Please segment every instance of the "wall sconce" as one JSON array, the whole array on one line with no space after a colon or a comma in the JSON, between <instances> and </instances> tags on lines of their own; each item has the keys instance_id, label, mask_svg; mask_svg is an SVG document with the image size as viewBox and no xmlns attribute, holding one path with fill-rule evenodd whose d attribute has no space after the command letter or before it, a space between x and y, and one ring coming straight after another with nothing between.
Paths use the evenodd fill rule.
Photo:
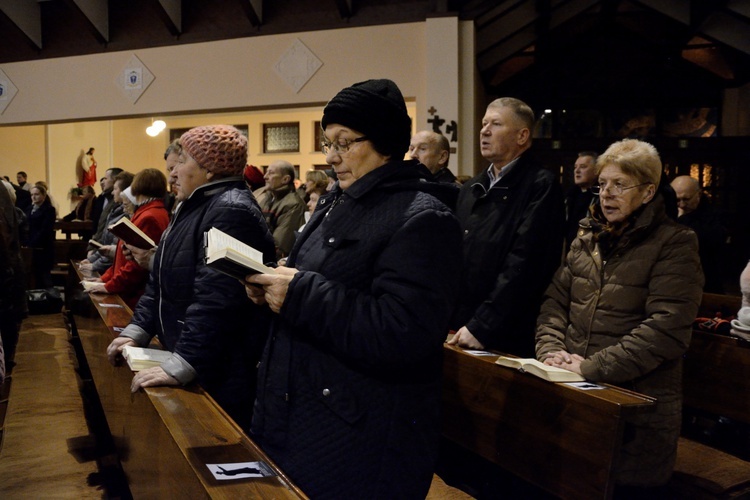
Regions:
<instances>
[{"instance_id":1,"label":"wall sconce","mask_svg":"<svg viewBox=\"0 0 750 500\"><path fill-rule=\"evenodd\" d=\"M163 131L166 127L166 123L162 120L155 120L157 121L152 121L152 125L146 129L146 133L151 137L155 137Z\"/></svg>"}]
</instances>

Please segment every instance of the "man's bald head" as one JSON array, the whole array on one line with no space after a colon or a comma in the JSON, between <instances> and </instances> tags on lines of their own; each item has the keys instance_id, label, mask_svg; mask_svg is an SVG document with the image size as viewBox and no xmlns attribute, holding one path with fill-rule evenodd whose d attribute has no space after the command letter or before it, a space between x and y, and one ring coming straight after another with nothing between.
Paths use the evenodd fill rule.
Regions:
<instances>
[{"instance_id":1,"label":"man's bald head","mask_svg":"<svg viewBox=\"0 0 750 500\"><path fill-rule=\"evenodd\" d=\"M676 194L678 207L678 217L695 211L698 207L700 202L700 186L698 181L689 176L678 176L671 182L671 186L674 190Z\"/></svg>"},{"instance_id":2,"label":"man's bald head","mask_svg":"<svg viewBox=\"0 0 750 500\"><path fill-rule=\"evenodd\" d=\"M427 130L419 132L413 136L409 148L409 156L413 159L417 160L424 165L434 174L448 165L450 154L450 145L448 139L443 135Z\"/></svg>"}]
</instances>

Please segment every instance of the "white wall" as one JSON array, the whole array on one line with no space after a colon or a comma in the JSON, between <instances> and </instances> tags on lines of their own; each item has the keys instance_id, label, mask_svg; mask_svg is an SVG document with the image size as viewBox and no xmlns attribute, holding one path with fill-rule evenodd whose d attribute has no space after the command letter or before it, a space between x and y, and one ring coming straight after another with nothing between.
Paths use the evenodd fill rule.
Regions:
<instances>
[{"instance_id":1,"label":"white wall","mask_svg":"<svg viewBox=\"0 0 750 500\"><path fill-rule=\"evenodd\" d=\"M425 22L255 37L187 45L5 64L0 67L19 90L0 117L0 174L15 178L15 171L25 169L31 181L46 180L63 213L69 208L64 198L76 182L74 165L80 150L95 146L99 177L112 165L136 172L148 167L163 168L162 154L168 143L165 134L151 139L144 131L154 118L163 118L171 129L218 123L249 124L251 164L266 165L280 156L262 154L262 122L300 121L301 152L281 156L305 171L325 161L313 148L313 122L320 119L325 103L342 88L369 78L390 78L400 86L416 129L424 127L429 106L446 107L446 119L459 121L460 141L469 141L472 147L458 148L459 155L450 161L456 172L472 174L476 144L473 90L476 86L473 55L473 24L452 18L434 18ZM277 61L298 39L324 64L297 93L274 70ZM155 77L154 81L134 104L115 83L134 54Z\"/></svg>"}]
</instances>

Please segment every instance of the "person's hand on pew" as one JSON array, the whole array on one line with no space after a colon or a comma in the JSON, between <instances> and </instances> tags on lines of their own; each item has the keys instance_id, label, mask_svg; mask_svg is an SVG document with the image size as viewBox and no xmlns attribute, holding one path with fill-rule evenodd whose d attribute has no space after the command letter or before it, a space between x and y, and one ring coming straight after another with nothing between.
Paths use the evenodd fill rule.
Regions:
<instances>
[{"instance_id":1,"label":"person's hand on pew","mask_svg":"<svg viewBox=\"0 0 750 500\"><path fill-rule=\"evenodd\" d=\"M88 260L84 260L79 263L78 267L81 271L85 272L89 272L91 271L93 267L92 263Z\"/></svg>"},{"instance_id":2,"label":"person's hand on pew","mask_svg":"<svg viewBox=\"0 0 750 500\"><path fill-rule=\"evenodd\" d=\"M87 285L84 289L84 293L101 293L105 294L109 293L106 288L104 282L98 281L100 282L91 282L94 284Z\"/></svg>"},{"instance_id":3,"label":"person's hand on pew","mask_svg":"<svg viewBox=\"0 0 750 500\"><path fill-rule=\"evenodd\" d=\"M113 366L117 366L122 359L122 352L123 348L127 345L137 346L136 342L132 339L128 337L116 337L112 341L107 348L107 356L109 361Z\"/></svg>"},{"instance_id":4,"label":"person's hand on pew","mask_svg":"<svg viewBox=\"0 0 750 500\"><path fill-rule=\"evenodd\" d=\"M576 373L582 375L580 365L584 359L582 356L575 354L571 354L565 351L561 350L559 351L548 353L544 361L544 364L568 370Z\"/></svg>"},{"instance_id":5,"label":"person's hand on pew","mask_svg":"<svg viewBox=\"0 0 750 500\"><path fill-rule=\"evenodd\" d=\"M155 367L137 372L131 383L131 392L136 393L140 388L158 386L172 386L181 385L178 380L168 374L160 367Z\"/></svg>"},{"instance_id":6,"label":"person's hand on pew","mask_svg":"<svg viewBox=\"0 0 750 500\"><path fill-rule=\"evenodd\" d=\"M462 326L451 339L446 342L449 345L457 345L460 347L467 349L484 349L484 345L476 339L466 326Z\"/></svg>"}]
</instances>

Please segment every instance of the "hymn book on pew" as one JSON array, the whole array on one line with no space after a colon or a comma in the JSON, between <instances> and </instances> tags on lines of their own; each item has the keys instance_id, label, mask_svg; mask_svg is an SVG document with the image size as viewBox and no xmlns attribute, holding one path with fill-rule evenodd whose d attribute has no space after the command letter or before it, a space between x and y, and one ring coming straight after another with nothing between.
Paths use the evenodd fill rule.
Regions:
<instances>
[{"instance_id":1,"label":"hymn book on pew","mask_svg":"<svg viewBox=\"0 0 750 500\"><path fill-rule=\"evenodd\" d=\"M172 353L164 350L149 348L143 348L129 345L125 345L122 352L123 356L132 371L139 371L154 367L160 366L164 362L169 359Z\"/></svg>"},{"instance_id":2,"label":"hymn book on pew","mask_svg":"<svg viewBox=\"0 0 750 500\"><path fill-rule=\"evenodd\" d=\"M228 275L243 281L247 275L259 273L273 273L272 269L263 264L263 253L214 227L205 233L205 245L206 265Z\"/></svg>"},{"instance_id":3,"label":"hymn book on pew","mask_svg":"<svg viewBox=\"0 0 750 500\"><path fill-rule=\"evenodd\" d=\"M156 243L145 233L134 224L127 217L122 217L119 221L109 226L108 230L113 234L122 240L128 245L131 245L141 249L147 250L156 247Z\"/></svg>"},{"instance_id":4,"label":"hymn book on pew","mask_svg":"<svg viewBox=\"0 0 750 500\"><path fill-rule=\"evenodd\" d=\"M551 382L576 382L585 381L585 378L578 374L571 371L547 365L533 358L516 358L501 356L496 360L496 364L518 370L522 372L528 373Z\"/></svg>"}]
</instances>

